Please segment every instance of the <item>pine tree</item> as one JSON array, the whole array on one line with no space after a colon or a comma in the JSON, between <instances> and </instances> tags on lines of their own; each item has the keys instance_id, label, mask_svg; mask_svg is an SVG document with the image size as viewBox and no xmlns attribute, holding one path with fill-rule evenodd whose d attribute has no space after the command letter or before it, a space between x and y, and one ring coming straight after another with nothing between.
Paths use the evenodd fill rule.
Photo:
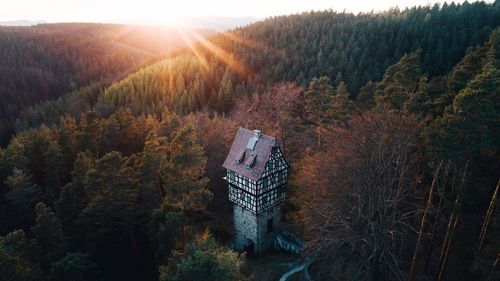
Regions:
<instances>
[{"instance_id":1,"label":"pine tree","mask_svg":"<svg viewBox=\"0 0 500 281\"><path fill-rule=\"evenodd\" d=\"M4 149L0 149L0 179L5 180L12 172L13 168L17 168L22 170L26 170L28 166L29 160L29 155L26 155L26 148L19 138L14 137L8 147ZM0 193L1 195L8 191L3 182L0 185L3 187Z\"/></svg>"},{"instance_id":2,"label":"pine tree","mask_svg":"<svg viewBox=\"0 0 500 281\"><path fill-rule=\"evenodd\" d=\"M40 264L45 271L49 270L52 263L62 257L66 250L66 243L61 223L58 217L46 206L42 203L38 203L35 208L37 217L36 218L36 223L31 229L35 237L35 244L39 251Z\"/></svg>"},{"instance_id":3,"label":"pine tree","mask_svg":"<svg viewBox=\"0 0 500 281\"><path fill-rule=\"evenodd\" d=\"M384 74L383 80L378 85L375 95L376 103L381 106L384 106L401 111L409 98L413 94L417 91L422 77L422 73L420 65L421 50L408 54L406 54L395 64L387 68Z\"/></svg>"},{"instance_id":4,"label":"pine tree","mask_svg":"<svg viewBox=\"0 0 500 281\"><path fill-rule=\"evenodd\" d=\"M162 156L165 152L164 147L159 143L162 141L154 131L151 131L148 135L144 144L142 163L139 174L139 187L138 202L144 212L148 214L154 209L159 207L161 193L160 170L160 165Z\"/></svg>"},{"instance_id":5,"label":"pine tree","mask_svg":"<svg viewBox=\"0 0 500 281\"><path fill-rule=\"evenodd\" d=\"M132 228L135 223L135 193L133 189L133 174L126 164L126 159L117 152L111 152L96 161L95 167L87 172L85 176L85 190L89 197L88 203L80 215L81 222L85 228L87 239L95 240L104 239L120 232L124 236L132 231Z\"/></svg>"},{"instance_id":6,"label":"pine tree","mask_svg":"<svg viewBox=\"0 0 500 281\"><path fill-rule=\"evenodd\" d=\"M434 149L448 153L455 154L447 156L461 159L472 152L485 151L483 152L491 151L492 155L500 146L496 138L500 133L500 129L497 123L500 117L500 113L497 107L500 87L497 82L500 76L500 71L490 63L483 68L483 72L475 77L464 90L461 91L455 98L452 105L448 107L444 115L434 121L436 147Z\"/></svg>"},{"instance_id":7,"label":"pine tree","mask_svg":"<svg viewBox=\"0 0 500 281\"><path fill-rule=\"evenodd\" d=\"M52 141L48 146L44 155L45 160L44 175L45 194L44 195L46 202L52 203L56 201L60 194L61 180L60 176L62 167L62 155L59 146L56 142Z\"/></svg>"},{"instance_id":8,"label":"pine tree","mask_svg":"<svg viewBox=\"0 0 500 281\"><path fill-rule=\"evenodd\" d=\"M426 78L422 78L416 91L410 94L407 100L403 106L403 113L416 114L422 117L432 113L432 103L431 99L429 95L429 85Z\"/></svg>"},{"instance_id":9,"label":"pine tree","mask_svg":"<svg viewBox=\"0 0 500 281\"><path fill-rule=\"evenodd\" d=\"M25 214L23 215L31 214L34 207L36 203L40 200L41 193L41 189L38 185L31 183L31 176L27 175L20 169L14 168L12 176L9 176L5 182L9 190L5 195L5 198L9 200L20 214Z\"/></svg>"},{"instance_id":10,"label":"pine tree","mask_svg":"<svg viewBox=\"0 0 500 281\"><path fill-rule=\"evenodd\" d=\"M187 222L187 216L183 211L173 208L167 203L163 203L160 207L154 210L152 218L152 221L155 228L154 231L156 235L156 240L158 244L157 257L160 262L166 262L168 258L171 254L172 250L177 249L177 245L184 241L184 227Z\"/></svg>"},{"instance_id":11,"label":"pine tree","mask_svg":"<svg viewBox=\"0 0 500 281\"><path fill-rule=\"evenodd\" d=\"M372 83L374 82L370 81L368 83L361 88L359 93L356 97L356 106L359 108L364 110L372 108L375 105L374 96L377 87L377 83Z\"/></svg>"},{"instance_id":12,"label":"pine tree","mask_svg":"<svg viewBox=\"0 0 500 281\"><path fill-rule=\"evenodd\" d=\"M332 123L333 119L332 110L334 90L330 83L329 77L323 76L321 77L312 79L304 95L305 110L309 120L316 124L317 144L317 148L321 147L321 141L322 129Z\"/></svg>"},{"instance_id":13,"label":"pine tree","mask_svg":"<svg viewBox=\"0 0 500 281\"><path fill-rule=\"evenodd\" d=\"M72 177L72 181L64 186L61 191L60 198L56 203L55 207L58 215L63 225L65 233L74 241L78 241L76 237L82 237L81 227L79 217L80 214L90 199L90 195L95 194L94 190L85 190L86 176L89 171L94 168L94 160L92 155L89 151L79 152L73 165Z\"/></svg>"},{"instance_id":14,"label":"pine tree","mask_svg":"<svg viewBox=\"0 0 500 281\"><path fill-rule=\"evenodd\" d=\"M3 266L0 266L0 279L2 280L37 281L41 281L45 280L42 272L39 267L33 264L26 261L20 257L16 255L8 254L4 249L0 249L0 264Z\"/></svg>"},{"instance_id":15,"label":"pine tree","mask_svg":"<svg viewBox=\"0 0 500 281\"><path fill-rule=\"evenodd\" d=\"M217 96L216 105L216 107L220 109L220 111L225 112L229 109L232 104L233 100L232 101L233 97L234 90L232 82L232 76L230 71L228 67L226 69L221 79L221 80Z\"/></svg>"},{"instance_id":16,"label":"pine tree","mask_svg":"<svg viewBox=\"0 0 500 281\"><path fill-rule=\"evenodd\" d=\"M224 246L219 246L213 238L207 237L202 237L185 247L184 251L174 253L167 266L160 266L160 281L202 281L239 281L248 280L248 276L245 276L241 271L244 264L244 256L239 254Z\"/></svg>"},{"instance_id":17,"label":"pine tree","mask_svg":"<svg viewBox=\"0 0 500 281\"><path fill-rule=\"evenodd\" d=\"M174 132L179 128L181 124L181 120L179 116L175 113L172 112L167 109L169 108L165 108L162 113L161 116L161 121L159 125L158 136L165 137L167 142L168 142L172 141L173 135L174 137Z\"/></svg>"},{"instance_id":18,"label":"pine tree","mask_svg":"<svg viewBox=\"0 0 500 281\"><path fill-rule=\"evenodd\" d=\"M55 205L55 209L62 224L66 235L71 241L77 242L82 235L79 217L80 214L85 207L87 198L87 195L83 187L83 185L75 182L71 182L64 186L61 191L60 198Z\"/></svg>"},{"instance_id":19,"label":"pine tree","mask_svg":"<svg viewBox=\"0 0 500 281\"><path fill-rule=\"evenodd\" d=\"M80 119L78 139L81 151L90 150L95 156L99 151L99 141L101 134L101 130L99 122L99 114L94 111L89 111L81 115Z\"/></svg>"},{"instance_id":20,"label":"pine tree","mask_svg":"<svg viewBox=\"0 0 500 281\"><path fill-rule=\"evenodd\" d=\"M71 175L71 168L75 160L78 149L77 134L78 126L76 121L74 118L67 116L62 116L60 119L60 124L57 131L57 142L60 148L62 165L61 178L61 182L66 183L70 181Z\"/></svg>"},{"instance_id":21,"label":"pine tree","mask_svg":"<svg viewBox=\"0 0 500 281\"><path fill-rule=\"evenodd\" d=\"M51 280L56 281L78 281L95 280L99 280L99 273L97 265L91 259L90 255L79 252L73 252L75 253L70 253L61 259L57 261L52 264L51 275Z\"/></svg>"},{"instance_id":22,"label":"pine tree","mask_svg":"<svg viewBox=\"0 0 500 281\"><path fill-rule=\"evenodd\" d=\"M162 169L161 173L163 188L165 195L164 201L168 202L170 205L181 210L197 210L204 209L213 196L206 188L207 180L204 176L206 161L204 156L203 147L198 144L193 125L188 124L175 132L172 140L169 145L168 157L164 159L161 164Z\"/></svg>"},{"instance_id":23,"label":"pine tree","mask_svg":"<svg viewBox=\"0 0 500 281\"><path fill-rule=\"evenodd\" d=\"M332 106L331 111L332 119L336 121L341 122L345 121L352 112L354 108L354 104L349 97L350 95L346 88L345 82L341 82L337 87L332 98Z\"/></svg>"},{"instance_id":24,"label":"pine tree","mask_svg":"<svg viewBox=\"0 0 500 281\"><path fill-rule=\"evenodd\" d=\"M329 123L332 117L331 112L333 101L334 90L330 83L329 77L325 76L321 76L320 78L316 78L312 79L304 95L305 109L308 115L310 120L315 123L320 127Z\"/></svg>"}]
</instances>

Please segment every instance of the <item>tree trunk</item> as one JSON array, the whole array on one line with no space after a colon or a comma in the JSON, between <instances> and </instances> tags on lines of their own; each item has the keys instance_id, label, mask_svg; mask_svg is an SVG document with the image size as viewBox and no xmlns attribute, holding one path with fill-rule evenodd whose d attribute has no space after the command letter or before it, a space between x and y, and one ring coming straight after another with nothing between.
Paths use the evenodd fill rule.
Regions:
<instances>
[{"instance_id":1,"label":"tree trunk","mask_svg":"<svg viewBox=\"0 0 500 281\"><path fill-rule=\"evenodd\" d=\"M452 244L456 226L458 221L458 216L454 216L454 214L453 213L448 226L448 230L445 239L443 243L443 247L441 253L439 265L439 269L438 274L436 280L439 281L442 279L446 266L448 254Z\"/></svg>"},{"instance_id":2,"label":"tree trunk","mask_svg":"<svg viewBox=\"0 0 500 281\"><path fill-rule=\"evenodd\" d=\"M500 179L499 179L488 208L483 225L481 231L477 247L478 255L481 250L486 234L493 211L495 207L496 198L498 193L498 191L500 184Z\"/></svg>"},{"instance_id":3,"label":"tree trunk","mask_svg":"<svg viewBox=\"0 0 500 281\"><path fill-rule=\"evenodd\" d=\"M494 272L495 274L496 269L500 262L500 253L498 253L495 260L492 265L488 275L486 279L486 281L494 280L492 279Z\"/></svg>"},{"instance_id":4,"label":"tree trunk","mask_svg":"<svg viewBox=\"0 0 500 281\"><path fill-rule=\"evenodd\" d=\"M133 251L136 262L140 264L142 263L142 260L141 255L138 249L134 233L134 232L133 228L129 233L130 237L130 241Z\"/></svg>"},{"instance_id":5,"label":"tree trunk","mask_svg":"<svg viewBox=\"0 0 500 281\"><path fill-rule=\"evenodd\" d=\"M457 195L452 213L450 219L448 226L439 261L438 271L436 279L437 281L441 280L444 274L445 269L448 255L452 242L458 220L460 208L462 191L467 173L469 162L468 160L465 165L463 173L460 184L458 188Z\"/></svg>"},{"instance_id":6,"label":"tree trunk","mask_svg":"<svg viewBox=\"0 0 500 281\"><path fill-rule=\"evenodd\" d=\"M443 164L443 159L436 170L429 192L427 203L423 213L419 231L413 257L409 274L408 279L408 281L412 281L416 264L417 259L418 251L423 233L425 228L427 214L432 205L432 201L434 189L436 185L437 177L441 168Z\"/></svg>"},{"instance_id":7,"label":"tree trunk","mask_svg":"<svg viewBox=\"0 0 500 281\"><path fill-rule=\"evenodd\" d=\"M379 249L375 249L370 266L370 269L371 281L382 281L382 272L380 260L381 260L381 250Z\"/></svg>"},{"instance_id":8,"label":"tree trunk","mask_svg":"<svg viewBox=\"0 0 500 281\"><path fill-rule=\"evenodd\" d=\"M430 263L430 259L432 252L433 248L433 244L436 231L439 224L439 217L441 212L441 208L445 192L448 174L449 162L448 164L445 171L443 183L443 188L440 193L440 197L437 210L436 212L434 221L431 233L430 235L429 244L424 270L424 272L428 273L428 268Z\"/></svg>"}]
</instances>

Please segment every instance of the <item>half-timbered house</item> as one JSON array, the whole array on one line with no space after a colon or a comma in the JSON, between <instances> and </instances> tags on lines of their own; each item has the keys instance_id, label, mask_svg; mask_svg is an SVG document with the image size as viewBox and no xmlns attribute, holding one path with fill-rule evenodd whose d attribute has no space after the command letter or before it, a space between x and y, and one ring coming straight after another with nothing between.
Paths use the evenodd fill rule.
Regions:
<instances>
[{"instance_id":1,"label":"half-timbered house","mask_svg":"<svg viewBox=\"0 0 500 281\"><path fill-rule=\"evenodd\" d=\"M249 252L258 253L263 252L273 245L273 240L277 233L281 217L281 206L286 198L285 185L287 184L290 167L283 154L276 139L270 136L262 134L259 130L249 130L241 127L237 133L228 156L225 161L223 167L227 170L224 178L229 184L229 200L234 203L233 214L235 233L235 249L239 251L245 250Z\"/></svg>"}]
</instances>

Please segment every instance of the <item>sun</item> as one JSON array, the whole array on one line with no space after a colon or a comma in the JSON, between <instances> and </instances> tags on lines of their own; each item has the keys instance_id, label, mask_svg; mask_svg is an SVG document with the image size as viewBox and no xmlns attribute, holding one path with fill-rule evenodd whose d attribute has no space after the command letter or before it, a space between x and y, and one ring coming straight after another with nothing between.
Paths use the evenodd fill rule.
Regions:
<instances>
[{"instance_id":1,"label":"sun","mask_svg":"<svg viewBox=\"0 0 500 281\"><path fill-rule=\"evenodd\" d=\"M153 9L149 10L148 15L141 20L147 24L170 27L183 27L182 18L176 6L161 5Z\"/></svg>"},{"instance_id":2,"label":"sun","mask_svg":"<svg viewBox=\"0 0 500 281\"><path fill-rule=\"evenodd\" d=\"M175 27L179 28L183 27L182 18L178 16L171 14L169 15L167 14L157 19L157 25L159 25L169 27Z\"/></svg>"}]
</instances>

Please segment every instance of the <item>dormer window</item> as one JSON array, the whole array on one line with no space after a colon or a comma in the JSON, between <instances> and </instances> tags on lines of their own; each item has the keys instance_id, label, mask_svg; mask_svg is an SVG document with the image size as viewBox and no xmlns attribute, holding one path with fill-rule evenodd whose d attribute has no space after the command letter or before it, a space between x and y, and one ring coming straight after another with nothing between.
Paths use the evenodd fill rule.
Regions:
<instances>
[{"instance_id":1,"label":"dormer window","mask_svg":"<svg viewBox=\"0 0 500 281\"><path fill-rule=\"evenodd\" d=\"M253 167L255 164L257 155L255 154L251 154L245 163L246 163L246 168L249 169L253 168Z\"/></svg>"},{"instance_id":2,"label":"dormer window","mask_svg":"<svg viewBox=\"0 0 500 281\"><path fill-rule=\"evenodd\" d=\"M244 158L245 158L246 150L241 151L238 155L236 163L237 161L237 165L238 164L242 162L243 162Z\"/></svg>"}]
</instances>

